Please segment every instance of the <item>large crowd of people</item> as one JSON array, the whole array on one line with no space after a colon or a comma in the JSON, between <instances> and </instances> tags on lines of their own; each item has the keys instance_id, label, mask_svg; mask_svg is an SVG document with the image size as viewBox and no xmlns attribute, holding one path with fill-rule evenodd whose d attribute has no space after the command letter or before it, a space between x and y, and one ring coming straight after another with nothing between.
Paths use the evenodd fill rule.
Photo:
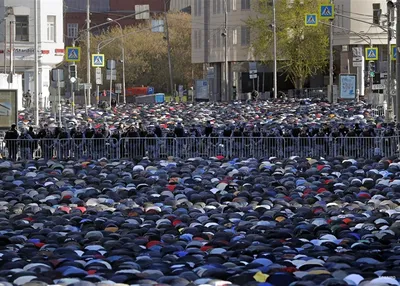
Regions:
<instances>
[{"instance_id":1,"label":"large crowd of people","mask_svg":"<svg viewBox=\"0 0 400 286\"><path fill-rule=\"evenodd\" d=\"M370 159L363 150L376 148L386 138L398 138L398 125L387 123L367 105L347 103L330 105L323 102L285 102L174 104L123 106L110 110L89 109L88 115L82 109L73 114L66 108L61 128L50 113L41 113L42 127L38 130L31 129L32 114L20 113L20 121L7 132L4 139L11 158L0 160L0 284L5 285L199 285L289 286L400 285L398 242L400 238L400 161L397 154L397 141L387 141L394 154L375 153ZM148 145L135 144L136 156L129 157L131 143L107 148L120 152L116 158L92 155L105 147L88 141L99 142L117 135L121 138L134 138L160 141L175 140L178 153L172 153L167 148L165 156L146 156ZM185 138L208 145L216 137L221 148L214 156L179 157L186 144ZM236 138L247 144L247 140L278 138L266 152L236 155ZM71 145L58 145L62 156L55 158L46 152L46 142L76 142L81 142L82 157L71 159ZM343 156L342 151L352 145L357 152L349 156ZM335 142L341 142L338 155L329 153ZM31 151L41 148L43 156L37 159ZM302 138L314 138L310 146L302 143ZM271 156L273 149L290 152ZM319 144L317 138L326 138L326 144ZM320 147L320 154L313 153L315 145ZM301 152L308 146L311 156ZM193 150L202 149L202 145L193 145ZM227 141L233 144L227 153ZM356 145L363 142L373 145ZM354 138L361 141L345 141Z\"/></svg>"}]
</instances>

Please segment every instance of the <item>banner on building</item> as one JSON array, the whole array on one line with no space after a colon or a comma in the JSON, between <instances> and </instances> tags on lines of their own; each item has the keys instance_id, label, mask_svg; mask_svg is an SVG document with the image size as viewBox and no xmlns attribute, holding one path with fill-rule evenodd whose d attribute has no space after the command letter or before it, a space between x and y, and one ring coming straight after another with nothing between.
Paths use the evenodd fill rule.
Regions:
<instances>
[{"instance_id":1,"label":"banner on building","mask_svg":"<svg viewBox=\"0 0 400 286\"><path fill-rule=\"evenodd\" d=\"M0 129L9 129L12 124L17 124L18 122L18 106L17 102L18 96L18 90L0 89Z\"/></svg>"}]
</instances>

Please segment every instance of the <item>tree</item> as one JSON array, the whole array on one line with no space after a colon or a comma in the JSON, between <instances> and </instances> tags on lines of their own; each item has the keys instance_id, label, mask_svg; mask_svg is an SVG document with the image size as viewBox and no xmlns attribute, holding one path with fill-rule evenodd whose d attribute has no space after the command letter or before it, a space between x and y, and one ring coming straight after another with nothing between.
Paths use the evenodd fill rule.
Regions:
<instances>
[{"instance_id":1,"label":"tree","mask_svg":"<svg viewBox=\"0 0 400 286\"><path fill-rule=\"evenodd\" d=\"M276 6L277 56L279 61L278 66L279 70L285 73L288 79L294 84L295 88L299 89L303 87L306 80L310 77L325 69L328 63L329 57L329 38L327 26L320 23L315 27L311 27L305 26L305 15L311 13L318 13L319 5L327 2L320 0L276 0ZM252 17L247 23L255 35L255 39L252 45L256 56L260 58L264 62L270 62L273 58L273 32L272 27L273 19L272 0L256 0L254 6L257 13L257 17Z\"/></svg>"},{"instance_id":2,"label":"tree","mask_svg":"<svg viewBox=\"0 0 400 286\"><path fill-rule=\"evenodd\" d=\"M167 45L164 33L152 32L148 22L135 26L125 27L123 30L124 38L126 87L135 86L151 86L155 87L156 91L164 92L168 90L169 80L168 60ZM195 65L191 63L191 15L179 12L180 13L168 13L168 18L171 52L171 58L173 69L174 83L178 85L181 84L187 87L192 84L194 79L202 77L202 69L201 65ZM118 63L122 60L121 49L121 30L115 26L98 35L91 37L91 47L92 53L96 53L98 44L100 43L101 53L104 54L106 59L113 59L117 61L117 75L118 81L122 81L122 65ZM79 66L79 76L85 78L86 72L86 53L83 52L81 62ZM85 39L81 43L82 50L85 51ZM100 89L107 89L110 87L106 84ZM114 38L118 38L108 44L108 40Z\"/></svg>"}]
</instances>

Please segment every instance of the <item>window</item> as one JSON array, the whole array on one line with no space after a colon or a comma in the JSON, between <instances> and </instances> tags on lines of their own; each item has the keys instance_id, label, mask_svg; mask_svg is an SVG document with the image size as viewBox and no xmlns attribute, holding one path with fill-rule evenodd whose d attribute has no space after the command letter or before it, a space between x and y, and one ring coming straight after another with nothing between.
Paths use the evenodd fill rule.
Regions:
<instances>
[{"instance_id":1,"label":"window","mask_svg":"<svg viewBox=\"0 0 400 286\"><path fill-rule=\"evenodd\" d=\"M381 12L382 12L380 7L380 3L376 3L372 4L373 6L373 23L376 24L380 24L380 22Z\"/></svg>"},{"instance_id":2,"label":"window","mask_svg":"<svg viewBox=\"0 0 400 286\"><path fill-rule=\"evenodd\" d=\"M197 49L198 47L198 31L196 30L194 30L194 37L193 35L194 41L194 48Z\"/></svg>"},{"instance_id":3,"label":"window","mask_svg":"<svg viewBox=\"0 0 400 286\"><path fill-rule=\"evenodd\" d=\"M201 4L202 0L195 0L194 3L194 16L201 16Z\"/></svg>"},{"instance_id":4,"label":"window","mask_svg":"<svg viewBox=\"0 0 400 286\"><path fill-rule=\"evenodd\" d=\"M221 0L216 0L217 2L217 14L220 14L221 12Z\"/></svg>"},{"instance_id":5,"label":"window","mask_svg":"<svg viewBox=\"0 0 400 286\"><path fill-rule=\"evenodd\" d=\"M232 43L233 45L237 45L237 30L236 28L232 30Z\"/></svg>"},{"instance_id":6,"label":"window","mask_svg":"<svg viewBox=\"0 0 400 286\"><path fill-rule=\"evenodd\" d=\"M54 16L47 16L47 41L55 42L56 38L56 28L55 30L56 22L56 17Z\"/></svg>"},{"instance_id":7,"label":"window","mask_svg":"<svg viewBox=\"0 0 400 286\"><path fill-rule=\"evenodd\" d=\"M70 38L74 39L78 37L78 23L68 23L67 26L67 37Z\"/></svg>"},{"instance_id":8,"label":"window","mask_svg":"<svg viewBox=\"0 0 400 286\"><path fill-rule=\"evenodd\" d=\"M201 49L202 43L202 31L198 31L198 49Z\"/></svg>"},{"instance_id":9,"label":"window","mask_svg":"<svg viewBox=\"0 0 400 286\"><path fill-rule=\"evenodd\" d=\"M213 35L212 46L214 48L216 48L217 45L216 40L216 32L217 31L213 30L214 31Z\"/></svg>"},{"instance_id":10,"label":"window","mask_svg":"<svg viewBox=\"0 0 400 286\"><path fill-rule=\"evenodd\" d=\"M218 48L221 47L221 31L222 30L218 29L216 31L217 42L217 46Z\"/></svg>"},{"instance_id":11,"label":"window","mask_svg":"<svg viewBox=\"0 0 400 286\"><path fill-rule=\"evenodd\" d=\"M238 10L237 9L236 1L238 0L232 0L232 10L234 11Z\"/></svg>"},{"instance_id":12,"label":"window","mask_svg":"<svg viewBox=\"0 0 400 286\"><path fill-rule=\"evenodd\" d=\"M202 5L201 7L202 3L202 0L199 0L198 3L198 7L197 8L198 12L198 16L201 16L201 11L202 13L201 9Z\"/></svg>"},{"instance_id":13,"label":"window","mask_svg":"<svg viewBox=\"0 0 400 286\"><path fill-rule=\"evenodd\" d=\"M219 0L213 0L213 14L216 14L217 12L217 1Z\"/></svg>"},{"instance_id":14,"label":"window","mask_svg":"<svg viewBox=\"0 0 400 286\"><path fill-rule=\"evenodd\" d=\"M29 20L28 16L15 16L15 30L16 28L15 35L15 41L29 41Z\"/></svg>"},{"instance_id":15,"label":"window","mask_svg":"<svg viewBox=\"0 0 400 286\"><path fill-rule=\"evenodd\" d=\"M250 28L246 26L242 26L241 29L241 45L244 46L248 46L250 43Z\"/></svg>"},{"instance_id":16,"label":"window","mask_svg":"<svg viewBox=\"0 0 400 286\"><path fill-rule=\"evenodd\" d=\"M241 0L241 9L244 10L249 10L250 8L250 1L252 0Z\"/></svg>"},{"instance_id":17,"label":"window","mask_svg":"<svg viewBox=\"0 0 400 286\"><path fill-rule=\"evenodd\" d=\"M226 6L227 12L231 12L231 1L233 0L226 0L226 4L227 8Z\"/></svg>"}]
</instances>

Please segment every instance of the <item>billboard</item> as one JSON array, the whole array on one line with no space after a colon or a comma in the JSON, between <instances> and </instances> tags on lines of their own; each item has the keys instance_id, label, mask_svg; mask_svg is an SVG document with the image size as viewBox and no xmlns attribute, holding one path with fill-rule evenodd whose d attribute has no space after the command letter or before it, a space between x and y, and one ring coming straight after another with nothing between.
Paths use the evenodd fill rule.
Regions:
<instances>
[{"instance_id":1,"label":"billboard","mask_svg":"<svg viewBox=\"0 0 400 286\"><path fill-rule=\"evenodd\" d=\"M196 99L207 100L209 99L209 95L208 82L207 80L196 80Z\"/></svg>"},{"instance_id":2,"label":"billboard","mask_svg":"<svg viewBox=\"0 0 400 286\"><path fill-rule=\"evenodd\" d=\"M17 105L18 91L16 90L10 90L0 89L0 129L9 129L12 124L17 124L18 122L18 103Z\"/></svg>"},{"instance_id":3,"label":"billboard","mask_svg":"<svg viewBox=\"0 0 400 286\"><path fill-rule=\"evenodd\" d=\"M352 100L356 99L357 81L357 75L353 74L340 74L339 85L339 95L341 99Z\"/></svg>"}]
</instances>

